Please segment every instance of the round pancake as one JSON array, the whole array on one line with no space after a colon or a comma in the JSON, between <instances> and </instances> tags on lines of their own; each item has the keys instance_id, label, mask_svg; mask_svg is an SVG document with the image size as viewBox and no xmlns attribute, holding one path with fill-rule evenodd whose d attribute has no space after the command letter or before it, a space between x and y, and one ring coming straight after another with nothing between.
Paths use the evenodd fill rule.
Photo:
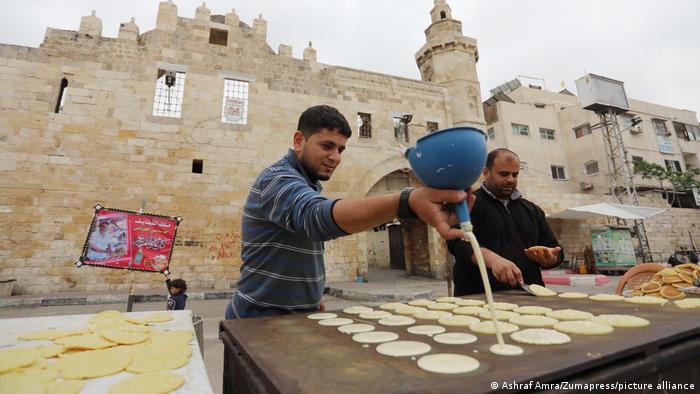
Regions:
<instances>
[{"instance_id":1,"label":"round pancake","mask_svg":"<svg viewBox=\"0 0 700 394\"><path fill-rule=\"evenodd\" d=\"M514 341L527 344L540 345L555 345L567 343L571 341L571 337L568 335L551 329L537 328L531 328L519 331L511 333L511 337Z\"/></svg>"}]
</instances>

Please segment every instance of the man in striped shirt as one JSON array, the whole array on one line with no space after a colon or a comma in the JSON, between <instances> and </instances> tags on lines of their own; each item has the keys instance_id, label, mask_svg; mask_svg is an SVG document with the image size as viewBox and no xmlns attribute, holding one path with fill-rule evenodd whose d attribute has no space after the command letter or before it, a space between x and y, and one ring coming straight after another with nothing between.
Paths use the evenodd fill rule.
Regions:
<instances>
[{"instance_id":1,"label":"man in striped shirt","mask_svg":"<svg viewBox=\"0 0 700 394\"><path fill-rule=\"evenodd\" d=\"M398 193L360 198L332 200L322 196L320 181L328 180L339 163L351 130L345 117L335 108L323 104L308 109L301 114L293 140L293 146L283 158L264 170L252 185L243 211L242 226L242 259L241 276L234 295L226 310L226 320L322 310L321 300L325 283L324 241L367 230L396 218L402 196ZM403 191L403 198L408 210L437 229L443 238L450 239L462 237L461 231L451 228L450 224L457 222L445 203L457 203L469 198L466 192L423 188Z\"/></svg>"}]
</instances>

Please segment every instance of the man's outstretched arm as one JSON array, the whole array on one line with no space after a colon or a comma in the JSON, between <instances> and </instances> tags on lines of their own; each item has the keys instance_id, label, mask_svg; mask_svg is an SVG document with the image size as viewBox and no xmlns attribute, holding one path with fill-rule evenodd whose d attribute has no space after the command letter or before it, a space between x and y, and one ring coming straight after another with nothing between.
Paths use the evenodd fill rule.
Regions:
<instances>
[{"instance_id":1,"label":"man's outstretched arm","mask_svg":"<svg viewBox=\"0 0 700 394\"><path fill-rule=\"evenodd\" d=\"M442 190L423 187L414 189L409 196L408 203L410 208L419 218L435 228L444 239L453 239L463 237L462 231L451 227L457 222L454 208L445 204L454 204L467 200L471 208L475 197L470 193L462 191ZM332 214L337 225L349 234L358 233L388 222L395 218L398 209L400 193L394 193L383 195L358 198L341 199L334 204Z\"/></svg>"}]
</instances>

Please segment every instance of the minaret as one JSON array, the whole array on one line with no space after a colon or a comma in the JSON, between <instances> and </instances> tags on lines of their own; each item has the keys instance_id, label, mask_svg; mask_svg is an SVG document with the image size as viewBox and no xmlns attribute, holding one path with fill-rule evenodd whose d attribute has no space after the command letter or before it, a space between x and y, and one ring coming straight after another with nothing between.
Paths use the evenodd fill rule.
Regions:
<instances>
[{"instance_id":1,"label":"minaret","mask_svg":"<svg viewBox=\"0 0 700 394\"><path fill-rule=\"evenodd\" d=\"M426 43L415 55L417 64L420 70L422 79L443 85L448 88L453 125L471 125L481 129L485 124L480 93L480 86L475 67L478 60L478 51L476 39L462 35L462 23L452 18L451 9L445 0L434 0L434 6L431 12L432 23L425 31Z\"/></svg>"}]
</instances>

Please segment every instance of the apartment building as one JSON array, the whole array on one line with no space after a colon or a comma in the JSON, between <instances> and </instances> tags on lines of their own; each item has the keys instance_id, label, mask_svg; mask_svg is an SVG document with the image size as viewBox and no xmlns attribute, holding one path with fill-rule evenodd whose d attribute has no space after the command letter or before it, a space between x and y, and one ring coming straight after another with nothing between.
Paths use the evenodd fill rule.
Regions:
<instances>
[{"instance_id":1,"label":"apartment building","mask_svg":"<svg viewBox=\"0 0 700 394\"><path fill-rule=\"evenodd\" d=\"M533 175L548 178L552 188L567 192L600 195L610 194L610 183L607 158L602 130L598 126L600 120L594 112L583 109L577 97L566 88L558 92L549 91L539 84L523 84L516 79L493 90L490 98L484 102L484 111L487 123L488 147L505 147L516 151L521 158L523 170ZM661 165L673 171L685 171L699 165L700 147L700 129L695 112L637 100L629 99L629 112L617 116L628 153L628 159L632 161L643 160ZM657 181L635 176L635 183L639 192L653 192L661 187ZM682 207L698 207L690 192L680 196Z\"/></svg>"}]
</instances>

